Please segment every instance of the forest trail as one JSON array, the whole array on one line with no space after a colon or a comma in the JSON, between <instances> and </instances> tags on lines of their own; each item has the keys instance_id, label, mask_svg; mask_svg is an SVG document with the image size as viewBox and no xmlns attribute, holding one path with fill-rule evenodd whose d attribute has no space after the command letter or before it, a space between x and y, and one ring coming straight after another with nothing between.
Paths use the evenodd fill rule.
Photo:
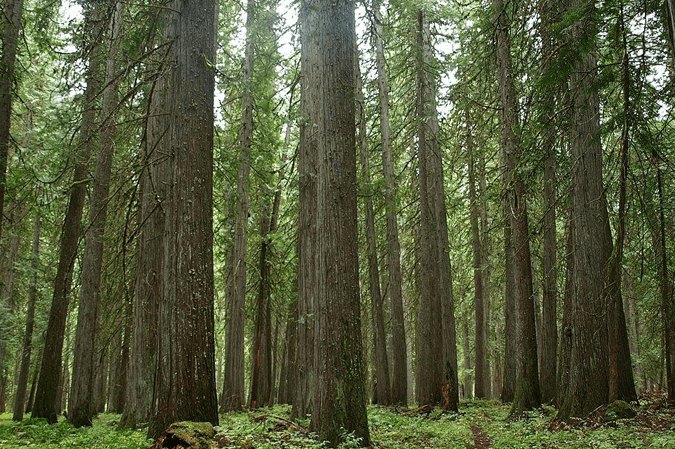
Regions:
<instances>
[{"instance_id":1,"label":"forest trail","mask_svg":"<svg viewBox=\"0 0 675 449\"><path fill-rule=\"evenodd\" d=\"M467 448L484 449L490 449L490 439L487 433L484 432L480 427L476 426L471 426L471 430L473 434L474 442L474 446L467 446Z\"/></svg>"}]
</instances>

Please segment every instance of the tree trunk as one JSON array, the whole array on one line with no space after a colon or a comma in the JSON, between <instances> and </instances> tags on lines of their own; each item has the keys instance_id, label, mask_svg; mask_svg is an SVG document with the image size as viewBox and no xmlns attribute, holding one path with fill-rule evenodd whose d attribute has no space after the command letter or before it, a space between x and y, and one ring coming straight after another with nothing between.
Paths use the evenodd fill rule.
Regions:
<instances>
[{"instance_id":1,"label":"tree trunk","mask_svg":"<svg viewBox=\"0 0 675 449\"><path fill-rule=\"evenodd\" d=\"M25 413L32 413L33 406L37 384L40 368L39 363L35 366L31 383L31 387L27 402L26 401Z\"/></svg>"},{"instance_id":2,"label":"tree trunk","mask_svg":"<svg viewBox=\"0 0 675 449\"><path fill-rule=\"evenodd\" d=\"M485 354L484 385L486 385L486 398L497 397L499 396L490 395L490 386L495 378L491 373L489 356L490 336L489 330L491 321L490 316L491 305L490 282L491 270L489 260L490 245L487 203L489 194L487 188L485 156L484 151L479 151L477 160L479 173L474 173L478 178L478 190L477 195L479 203L480 229L480 257L482 292L484 311L483 327L485 334ZM493 359L495 370L499 369L498 354ZM495 353L499 352L498 344L501 340L496 337ZM501 374L499 374L500 378L501 383Z\"/></svg>"},{"instance_id":3,"label":"tree trunk","mask_svg":"<svg viewBox=\"0 0 675 449\"><path fill-rule=\"evenodd\" d=\"M279 387L277 401L280 404L291 404L293 401L297 379L295 374L297 373L297 362L296 355L297 345L298 313L298 305L297 300L290 302L286 317L285 336L284 340L286 343L282 357L282 363L279 375Z\"/></svg>"},{"instance_id":4,"label":"tree trunk","mask_svg":"<svg viewBox=\"0 0 675 449\"><path fill-rule=\"evenodd\" d=\"M389 115L389 86L387 81L382 33L383 33L382 19L379 0L373 0L373 6L377 71L378 79L378 88L380 103L380 124L382 152L382 164L385 183L384 189L387 229L387 247L388 291L391 305L392 347L392 367L391 400L393 404L405 405L407 401L407 372L406 367L407 353L402 293L402 281L397 216L398 210L395 181Z\"/></svg>"},{"instance_id":5,"label":"tree trunk","mask_svg":"<svg viewBox=\"0 0 675 449\"><path fill-rule=\"evenodd\" d=\"M513 232L515 295L517 330L516 339L517 349L516 382L511 414L517 414L523 411L540 407L541 403L539 386L536 329L532 280L526 191L524 181L516 170L521 163L522 153L516 132L519 126L514 76L510 51L510 22L501 0L494 0L493 4L497 18L496 42L499 65L499 81L502 110L501 119L501 134L500 143L506 164L504 175L507 181L507 196L509 203L510 219Z\"/></svg>"},{"instance_id":6,"label":"tree trunk","mask_svg":"<svg viewBox=\"0 0 675 449\"><path fill-rule=\"evenodd\" d=\"M232 282L228 288L228 303L229 319L227 325L227 346L225 366L225 375L221 411L234 410L241 410L245 401L244 384L244 312L246 305L246 268L249 209L250 202L249 193L249 178L251 163L251 140L253 129L253 94L252 75L254 63L254 40L255 2L249 0L247 4L246 38L242 80L244 91L242 99L242 115L240 133L240 148L237 191L238 205L235 233L234 251L232 256L233 270Z\"/></svg>"},{"instance_id":7,"label":"tree trunk","mask_svg":"<svg viewBox=\"0 0 675 449\"><path fill-rule=\"evenodd\" d=\"M675 0L665 0L665 7L667 19L667 29L669 40L669 44L671 52L672 61L671 62L673 68L675 68Z\"/></svg>"},{"instance_id":8,"label":"tree trunk","mask_svg":"<svg viewBox=\"0 0 675 449\"><path fill-rule=\"evenodd\" d=\"M666 392L670 400L675 399L675 308L672 282L668 264L668 257L666 231L665 207L662 176L661 157L654 152L651 156L651 162L656 172L656 184L654 190L643 196L644 200L643 206L648 217L647 221L651 236L661 306L661 311L663 318L663 351Z\"/></svg>"},{"instance_id":9,"label":"tree trunk","mask_svg":"<svg viewBox=\"0 0 675 449\"><path fill-rule=\"evenodd\" d=\"M571 343L569 381L558 415L562 420L574 416L584 416L608 401L609 390L607 316L605 281L611 249L611 238L609 234L609 223L602 176L602 149L600 137L599 100L596 81L597 73L597 58L593 42L597 34L597 27L593 20L595 12L594 0L576 0L571 2L571 8L583 9L585 13L575 24L572 29L573 42L585 50L573 61L570 78L570 90L573 98L570 137L572 164L574 230L573 237L574 266L571 323Z\"/></svg>"},{"instance_id":10,"label":"tree trunk","mask_svg":"<svg viewBox=\"0 0 675 449\"><path fill-rule=\"evenodd\" d=\"M285 317L281 318L285 320L284 340L286 343L282 352L281 365L279 372L279 378L277 396L277 402L281 404L292 404L295 392L297 367L296 353L297 347L298 311L298 300L292 300L288 306L288 310ZM273 220L275 230L277 225L281 198L281 188L284 177L284 172L283 167L285 163L286 159L285 155L290 146L291 140L291 133L293 121L293 102L298 79L290 87L288 115L286 125L284 148L284 152L282 156L282 167L277 184L274 197Z\"/></svg>"},{"instance_id":11,"label":"tree trunk","mask_svg":"<svg viewBox=\"0 0 675 449\"><path fill-rule=\"evenodd\" d=\"M250 407L255 408L271 404L273 384L272 370L271 337L270 280L270 266L269 257L272 242L270 237L276 230L277 215L279 210L280 190L276 190L272 207L272 213L263 205L264 212L261 217L261 235L260 262L260 282L256 307L255 336L252 361L253 365L253 371L251 381L251 388Z\"/></svg>"},{"instance_id":12,"label":"tree trunk","mask_svg":"<svg viewBox=\"0 0 675 449\"><path fill-rule=\"evenodd\" d=\"M4 215L4 201L7 177L7 168L9 149L13 93L15 81L15 69L19 37L23 12L23 0L8 0L4 2L3 27L3 37L2 56L0 60L0 238L2 234L2 224Z\"/></svg>"},{"instance_id":13,"label":"tree trunk","mask_svg":"<svg viewBox=\"0 0 675 449\"><path fill-rule=\"evenodd\" d=\"M34 222L33 237L31 255L31 279L26 316L26 325L23 342L20 373L17 382L17 392L14 400L13 421L21 421L23 417L30 366L31 352L35 312L35 305L37 296L39 260L39 250L41 226L41 217L39 209L35 215Z\"/></svg>"},{"instance_id":14,"label":"tree trunk","mask_svg":"<svg viewBox=\"0 0 675 449\"><path fill-rule=\"evenodd\" d=\"M463 332L463 367L465 372L463 382L463 399L473 399L473 386L472 377L470 373L471 365L469 346L469 329L468 325L469 317L464 317L462 328Z\"/></svg>"},{"instance_id":15,"label":"tree trunk","mask_svg":"<svg viewBox=\"0 0 675 449\"><path fill-rule=\"evenodd\" d=\"M169 184L165 212L165 233L163 271L164 289L159 311L157 358L151 417L148 436L156 439L172 422L185 420L207 422L218 425L218 414L215 379L212 189L213 163L213 123L214 73L211 67L215 60L215 2L201 0L188 3L176 0L167 5L168 23L164 31L164 38L172 43L169 62L170 72L169 89L157 95L166 95L167 109L170 113L168 137L157 150L170 155L168 177L158 181Z\"/></svg>"},{"instance_id":16,"label":"tree trunk","mask_svg":"<svg viewBox=\"0 0 675 449\"><path fill-rule=\"evenodd\" d=\"M505 262L504 321L505 344L504 351L504 370L503 385L501 399L504 402L512 402L515 396L518 349L516 343L517 334L516 323L515 276L514 267L513 234L510 217L509 203L506 197L502 197L502 212L504 224L504 258ZM507 185L504 181L505 189Z\"/></svg>"},{"instance_id":17,"label":"tree trunk","mask_svg":"<svg viewBox=\"0 0 675 449\"><path fill-rule=\"evenodd\" d=\"M88 36L93 36L89 42L91 46L86 77L87 86L85 91L83 108L73 181L70 188L68 207L62 231L58 266L54 284L54 292L50 311L39 379L32 416L46 418L51 424L57 421L57 412L61 407L57 402L59 386L61 380L63 342L74 266L81 230L81 221L89 177L88 164L95 141L95 103L99 90L99 71L101 64L99 44L95 40L100 34L101 24L100 11L87 8L85 10L85 28Z\"/></svg>"},{"instance_id":18,"label":"tree trunk","mask_svg":"<svg viewBox=\"0 0 675 449\"><path fill-rule=\"evenodd\" d=\"M622 133L621 161L619 181L619 200L616 230L616 242L609 262L608 281L608 295L609 303L608 310L609 368L609 401L618 399L628 402L637 401L626 321L623 307L622 290L622 273L623 249L625 237L625 224L627 203L626 192L628 173L630 137L630 85L628 51L626 44L626 34L623 24L623 17L621 17L623 37L622 83L624 106L623 110L624 118Z\"/></svg>"},{"instance_id":19,"label":"tree trunk","mask_svg":"<svg viewBox=\"0 0 675 449\"><path fill-rule=\"evenodd\" d=\"M318 110L316 116L309 116L316 131L317 168L316 197L316 225L317 233L316 284L317 288L312 418L310 428L322 439L335 447L344 437L345 433L352 433L363 447L371 445L366 411L365 372L362 355L358 261L357 199L354 90L355 84L355 28L354 3L309 0L301 2L301 18L315 34L309 37L317 42L306 48L307 40L303 40L303 60L315 64L316 77L311 77L308 82L319 81L318 85L308 87L318 95L309 92L312 110Z\"/></svg>"},{"instance_id":20,"label":"tree trunk","mask_svg":"<svg viewBox=\"0 0 675 449\"><path fill-rule=\"evenodd\" d=\"M107 410L112 413L124 413L126 410L126 396L127 386L129 382L129 374L131 361L130 358L131 346L133 335L134 313L134 303L135 299L132 293L135 287L133 279L131 281L131 288L125 288L124 315L124 325L120 332L122 332L121 341L121 348L117 350L119 355L118 363L115 366L115 372L114 376L111 380L112 385L110 393L110 406Z\"/></svg>"},{"instance_id":21,"label":"tree trunk","mask_svg":"<svg viewBox=\"0 0 675 449\"><path fill-rule=\"evenodd\" d=\"M105 86L100 120L101 124L99 150L96 160L96 167L89 211L89 226L86 232L86 241L82 267L82 285L79 303L72 374L71 396L69 402L68 421L77 427L92 425L92 418L96 412L93 403L93 381L95 373L95 345L101 282L101 271L103 263L104 236L107 214L107 208L116 130L116 110L118 106L119 86L120 46L119 35L124 3L116 2L110 18L109 37L109 47L107 60Z\"/></svg>"},{"instance_id":22,"label":"tree trunk","mask_svg":"<svg viewBox=\"0 0 675 449\"><path fill-rule=\"evenodd\" d=\"M366 217L366 239L368 243L368 267L371 298L371 307L374 335L376 398L376 403L382 405L389 405L391 401L390 379L383 311L383 299L381 291L376 239L375 234L375 219L372 200L373 191L371 182L368 148L368 141L366 133L366 117L363 109L359 122L359 136L360 156L362 169L363 189ZM357 100L364 105L363 88L358 61L356 65L357 77L356 92Z\"/></svg>"},{"instance_id":23,"label":"tree trunk","mask_svg":"<svg viewBox=\"0 0 675 449\"><path fill-rule=\"evenodd\" d=\"M425 46L424 39L424 13L420 10L418 14L416 73L418 133L418 148L420 209L421 211L418 248L419 260L417 276L419 285L420 300L417 311L416 348L416 376L415 395L419 405L435 405L440 403L442 379L442 335L441 308L438 291L438 279L433 275L437 274L435 263L436 246L434 222L433 196L430 192L429 183L429 158L430 146L427 142L427 124L424 123L427 112L425 105L426 98L424 88L426 78L423 55ZM430 139L435 138L431 134Z\"/></svg>"},{"instance_id":24,"label":"tree trunk","mask_svg":"<svg viewBox=\"0 0 675 449\"><path fill-rule=\"evenodd\" d=\"M300 37L302 49L301 56L301 113L305 119L301 122L298 169L299 195L298 242L298 305L296 366L297 370L296 377L297 381L293 399L292 417L304 419L311 410L314 367L314 347L315 315L317 295L317 222L317 191L318 115L321 75L316 62L320 60L322 50L316 37L318 32L317 10L311 5L301 6L299 14Z\"/></svg>"},{"instance_id":25,"label":"tree trunk","mask_svg":"<svg viewBox=\"0 0 675 449\"><path fill-rule=\"evenodd\" d=\"M574 230L573 210L570 208L569 217L567 221L566 230L565 284L563 302L563 310L557 366L556 391L555 405L559 408L566 395L569 379L570 361L572 345L572 327L571 327L573 296L574 254L573 240L572 237Z\"/></svg>"},{"instance_id":26,"label":"tree trunk","mask_svg":"<svg viewBox=\"0 0 675 449\"><path fill-rule=\"evenodd\" d=\"M169 165L168 155L162 150L168 146L169 132L169 111L164 93L168 90L170 85L166 73L167 55L161 54L151 61L155 72L159 74L152 87L147 99L144 144L144 158L145 166L140 176L140 192L138 218L139 233L137 242L136 271L133 310L133 337L131 342L128 373L125 395L125 409L118 427L136 429L149 421L156 362L159 306L162 300L164 287L163 274L163 259L165 243L165 217L168 185L163 181L168 177Z\"/></svg>"},{"instance_id":27,"label":"tree trunk","mask_svg":"<svg viewBox=\"0 0 675 449\"><path fill-rule=\"evenodd\" d=\"M92 394L91 398L91 412L92 417L100 413L104 413L107 400L106 396L109 370L109 359L110 345L103 341L102 335L98 335L95 350L96 358L94 361ZM72 394L70 402L72 402Z\"/></svg>"},{"instance_id":28,"label":"tree trunk","mask_svg":"<svg viewBox=\"0 0 675 449\"><path fill-rule=\"evenodd\" d=\"M467 129L467 141L466 145L468 160L470 220L473 256L474 309L475 347L475 398L485 398L488 394L489 384L485 383L485 375L487 360L485 318L485 299L483 295L484 278L483 273L482 243L479 231L479 214L478 199L476 193L476 181L475 168L476 164L473 141L470 128L471 124L468 108L465 112L465 125Z\"/></svg>"},{"instance_id":29,"label":"tree trunk","mask_svg":"<svg viewBox=\"0 0 675 449\"><path fill-rule=\"evenodd\" d=\"M65 357L58 387L56 401L56 408L55 412L57 416L60 415L63 410L66 409L70 391L69 389L71 382L70 366L71 366L70 356L72 352L71 344L73 340L72 335L72 320L67 322L65 333L65 345L64 355Z\"/></svg>"},{"instance_id":30,"label":"tree trunk","mask_svg":"<svg viewBox=\"0 0 675 449\"><path fill-rule=\"evenodd\" d=\"M543 127L542 150L545 155L543 182L543 240L542 273L543 278L541 339L540 354L540 379L542 402L552 402L556 396L556 386L557 316L556 220L556 172L555 147L557 136L555 102L557 85L545 88L541 99L543 107L541 122ZM540 0L538 4L539 13L542 18L540 34L542 41L542 56L541 70L544 74L555 69L551 64L555 51L549 27L557 20L557 4L551 0Z\"/></svg>"}]
</instances>

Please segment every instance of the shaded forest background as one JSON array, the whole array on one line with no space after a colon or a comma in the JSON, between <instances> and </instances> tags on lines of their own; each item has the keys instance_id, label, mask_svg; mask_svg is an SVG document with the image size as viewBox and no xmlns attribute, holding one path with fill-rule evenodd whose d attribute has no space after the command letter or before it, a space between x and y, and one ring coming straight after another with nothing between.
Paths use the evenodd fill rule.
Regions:
<instances>
[{"instance_id":1,"label":"shaded forest background","mask_svg":"<svg viewBox=\"0 0 675 449\"><path fill-rule=\"evenodd\" d=\"M445 2L375 1L356 4L355 65L350 82L358 213L356 307L342 305L362 345L363 365L350 374L363 379L363 398L381 404L457 406L456 398L500 398L513 404L514 414L551 402L566 416L580 416L613 399L634 400L639 391L662 391L675 396L675 313L672 251L675 234L673 24L671 1L491 1ZM40 382L51 374L57 403L44 417L66 411L73 422L82 403L82 425L103 410L124 413L123 425L134 427L150 420L156 353L162 353L161 328L152 289L165 284L181 292L183 277L165 278L156 265L176 248L158 238L182 239L164 230L167 159L175 156L161 152L165 114L160 93L172 90L170 21L156 11L172 8L160 2L123 3L99 1L70 4L40 0L4 0L1 100L4 131L0 127L0 220L0 412L12 408L16 418L33 409ZM211 304L201 311L205 329L212 323L213 375L220 411L290 402L295 418L312 412L312 398L321 393L311 384L318 311L306 299L315 280L312 245L328 236L311 230L317 209L311 197L314 116L311 66L329 63L314 47L313 2L248 1L247 5L224 0L213 6L216 28L202 40L214 39L213 56L194 54L215 77L213 137L212 149L212 193L212 241L196 235L184 245L212 258ZM62 313L62 349L47 333L48 323ZM178 296L173 317L198 314ZM49 354L63 358L46 374L42 364ZM600 396L578 403L585 387ZM174 331L192 336L193 321ZM210 159L187 155L206 164L194 170L210 170ZM209 214L194 216L211 226ZM59 294L65 307L54 311ZM79 203L79 216L69 213Z\"/></svg>"}]
</instances>

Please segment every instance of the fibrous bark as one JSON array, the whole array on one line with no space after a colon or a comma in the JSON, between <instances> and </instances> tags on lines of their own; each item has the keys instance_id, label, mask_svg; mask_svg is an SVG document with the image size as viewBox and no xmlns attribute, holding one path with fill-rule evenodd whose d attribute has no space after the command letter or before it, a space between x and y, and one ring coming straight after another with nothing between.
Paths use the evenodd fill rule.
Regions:
<instances>
[{"instance_id":1,"label":"fibrous bark","mask_svg":"<svg viewBox=\"0 0 675 449\"><path fill-rule=\"evenodd\" d=\"M15 70L19 36L23 11L23 0L7 0L4 4L3 17L2 56L0 60L0 238L2 234L2 224L4 215L4 201L7 177L7 166L9 150L13 94L15 81Z\"/></svg>"},{"instance_id":2,"label":"fibrous bark","mask_svg":"<svg viewBox=\"0 0 675 449\"><path fill-rule=\"evenodd\" d=\"M407 353L403 306L401 264L400 257L401 253L398 232L397 213L398 211L394 173L394 167L389 116L389 87L386 76L383 40L383 26L379 0L373 0L373 6L376 59L380 108L380 123L382 154L382 164L385 183L384 193L385 201L385 211L387 226L387 249L388 291L391 307L392 361L391 401L395 404L405 405L407 401L407 373L406 368Z\"/></svg>"},{"instance_id":3,"label":"fibrous bark","mask_svg":"<svg viewBox=\"0 0 675 449\"><path fill-rule=\"evenodd\" d=\"M87 86L85 90L82 116L72 184L70 188L69 201L61 236L59 259L54 285L54 289L43 353L41 369L32 416L46 418L51 423L55 423L60 405L59 385L61 381L63 344L73 271L81 230L81 221L89 177L87 165L94 146L95 122L95 100L99 90L99 71L101 63L98 43L95 39L100 33L101 21L100 12L89 7L85 9L85 29L91 38L88 50L88 65L86 77Z\"/></svg>"},{"instance_id":4,"label":"fibrous bark","mask_svg":"<svg viewBox=\"0 0 675 449\"><path fill-rule=\"evenodd\" d=\"M546 86L541 99L542 104L541 123L544 128L542 140L542 151L544 155L543 196L543 244L542 267L543 282L542 303L541 347L539 348L540 362L540 380L542 401L551 402L556 396L556 376L557 328L556 324L557 312L556 221L556 172L555 149L558 127L554 126L556 122L555 113L556 85ZM554 55L554 42L550 32L550 27L557 17L556 3L550 0L541 0L538 6L542 21L540 28L542 43L542 73L556 69L551 65Z\"/></svg>"},{"instance_id":5,"label":"fibrous bark","mask_svg":"<svg viewBox=\"0 0 675 449\"><path fill-rule=\"evenodd\" d=\"M168 139L162 141L158 150L168 155L170 168L165 179L157 180L169 185L165 204L165 232L163 270L164 287L159 310L157 352L151 416L148 432L149 437L156 438L172 423L178 421L196 421L218 425L218 415L215 378L212 179L213 173L213 125L215 34L216 11L214 2L206 0L187 2L176 0L168 4L164 38L171 43L168 88L156 95L166 95L168 118Z\"/></svg>"},{"instance_id":6,"label":"fibrous bark","mask_svg":"<svg viewBox=\"0 0 675 449\"><path fill-rule=\"evenodd\" d=\"M292 414L293 418L304 418L311 411L314 356L315 313L317 296L317 273L316 258L317 252L316 207L317 157L318 147L318 97L321 86L320 72L316 61L319 61L321 50L317 36L318 31L317 10L312 6L308 5L300 8L301 71L301 110L302 116L298 160L299 206L298 229L298 303L296 367L296 387L294 392Z\"/></svg>"},{"instance_id":7,"label":"fibrous bark","mask_svg":"<svg viewBox=\"0 0 675 449\"><path fill-rule=\"evenodd\" d=\"M509 213L513 236L515 289L517 354L515 391L511 412L513 414L539 407L541 403L539 386L536 331L532 278L527 203L525 184L522 176L516 170L522 162L522 151L516 132L519 126L517 101L510 45L510 22L501 0L494 0L493 5L497 19L496 37L500 93L502 109L500 124L501 128L500 146L504 155Z\"/></svg>"},{"instance_id":8,"label":"fibrous bark","mask_svg":"<svg viewBox=\"0 0 675 449\"><path fill-rule=\"evenodd\" d=\"M41 216L39 210L35 215L34 222L33 237L31 255L31 283L29 293L26 315L26 325L23 340L20 374L17 380L17 390L14 401L13 421L21 421L23 418L26 392L30 367L31 351L35 313L35 304L37 296L37 280L39 264L39 253L41 225Z\"/></svg>"},{"instance_id":9,"label":"fibrous bark","mask_svg":"<svg viewBox=\"0 0 675 449\"><path fill-rule=\"evenodd\" d=\"M444 409L457 410L458 397L456 343L452 284L444 190L444 181L439 132L438 113L436 107L436 91L433 75L427 71L433 63L429 24L425 17L424 10L418 11L416 72L418 136L419 184L421 210L420 227L420 258L419 270L421 299L418 310L416 389L417 400L420 405L434 405L441 402L441 393L445 384L449 392Z\"/></svg>"},{"instance_id":10,"label":"fibrous bark","mask_svg":"<svg viewBox=\"0 0 675 449\"><path fill-rule=\"evenodd\" d=\"M379 266L377 252L377 244L375 234L375 218L372 200L372 194L369 157L368 152L368 141L366 133L366 117L362 115L359 122L359 141L362 176L364 186L363 192L366 216L366 237L368 245L368 264L369 282L371 297L371 306L375 359L375 403L383 405L389 405L391 401L391 393L383 310L383 299L380 284ZM364 103L361 76L357 61L357 75L356 96L360 104Z\"/></svg>"},{"instance_id":11,"label":"fibrous bark","mask_svg":"<svg viewBox=\"0 0 675 449\"><path fill-rule=\"evenodd\" d=\"M571 2L571 7L585 12L572 27L572 39L582 51L574 59L569 81L572 99L570 134L570 144L572 161L573 203L572 210L574 223L572 237L574 264L570 328L571 346L568 383L558 414L562 420L572 416L585 416L608 401L609 390L607 312L607 302L605 283L611 249L611 238L602 175L602 149L600 135L599 99L596 82L597 72L597 59L594 42L597 35L597 28L594 19L596 13L594 0L576 0Z\"/></svg>"},{"instance_id":12,"label":"fibrous bark","mask_svg":"<svg viewBox=\"0 0 675 449\"><path fill-rule=\"evenodd\" d=\"M318 111L314 117L310 113L311 127L316 129L317 170L316 185L316 227L317 231L315 335L313 398L311 429L332 445L337 445L347 433L352 433L364 447L370 444L369 430L366 412L365 373L362 355L358 263L358 228L357 223L355 113L354 91L355 83L355 32L354 1L342 0L333 3L320 0L310 0L301 2L302 18L314 23L308 27L316 32L308 38L316 40L316 46L303 47L302 51L310 51L307 62L315 64L316 74L310 81L318 81L319 85L311 87L317 95L310 97Z\"/></svg>"},{"instance_id":13,"label":"fibrous bark","mask_svg":"<svg viewBox=\"0 0 675 449\"><path fill-rule=\"evenodd\" d=\"M228 309L227 338L225 360L225 374L222 398L221 411L234 410L241 410L245 401L244 390L244 312L246 300L247 252L249 209L250 204L249 191L249 179L251 164L251 141L253 129L253 94L252 75L254 60L253 26L255 19L255 2L249 0L247 4L246 39L242 79L244 90L242 101L242 115L239 139L240 149L237 182L237 215L235 227L235 238L232 259L233 278L228 287Z\"/></svg>"},{"instance_id":14,"label":"fibrous bark","mask_svg":"<svg viewBox=\"0 0 675 449\"><path fill-rule=\"evenodd\" d=\"M71 393L69 400L68 421L77 427L92 425L92 418L97 411L93 405L93 390L96 360L95 347L101 284L101 273L103 262L104 237L113 154L115 149L114 140L116 131L115 114L118 104L120 54L119 49L119 34L123 8L122 3L116 2L110 18L108 54L105 83L100 121L101 125L99 146L89 211L89 223L85 239L85 248L82 266L82 285L79 303L74 353Z\"/></svg>"}]
</instances>

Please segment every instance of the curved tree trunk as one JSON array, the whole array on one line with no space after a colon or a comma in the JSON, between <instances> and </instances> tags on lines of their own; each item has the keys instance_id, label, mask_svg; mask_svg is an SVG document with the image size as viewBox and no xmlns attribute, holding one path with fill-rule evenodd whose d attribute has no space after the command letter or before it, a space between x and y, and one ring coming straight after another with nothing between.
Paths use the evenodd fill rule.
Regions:
<instances>
[{"instance_id":1,"label":"curved tree trunk","mask_svg":"<svg viewBox=\"0 0 675 449\"><path fill-rule=\"evenodd\" d=\"M94 406L94 393L93 389L96 363L95 349L101 282L101 272L103 263L104 237L107 213L107 208L116 130L116 111L118 104L120 54L119 47L119 34L123 8L122 3L118 1L113 8L110 19L109 44L101 118L100 140L89 211L89 227L86 232L86 241L82 269L82 285L79 303L72 374L72 382L68 413L68 421L77 427L82 426L91 426L93 417L98 412Z\"/></svg>"},{"instance_id":2,"label":"curved tree trunk","mask_svg":"<svg viewBox=\"0 0 675 449\"><path fill-rule=\"evenodd\" d=\"M59 392L59 385L61 381L63 345L73 271L81 230L81 222L89 178L88 163L94 146L95 108L95 101L99 91L99 72L101 64L99 45L92 37L89 52L89 63L86 76L87 84L81 122L73 181L71 186L68 207L62 231L58 266L54 284L54 292L50 311L39 379L32 416L46 418L51 423L55 423L57 419ZM100 11L85 8L85 26L88 36L99 36L101 24Z\"/></svg>"}]
</instances>

